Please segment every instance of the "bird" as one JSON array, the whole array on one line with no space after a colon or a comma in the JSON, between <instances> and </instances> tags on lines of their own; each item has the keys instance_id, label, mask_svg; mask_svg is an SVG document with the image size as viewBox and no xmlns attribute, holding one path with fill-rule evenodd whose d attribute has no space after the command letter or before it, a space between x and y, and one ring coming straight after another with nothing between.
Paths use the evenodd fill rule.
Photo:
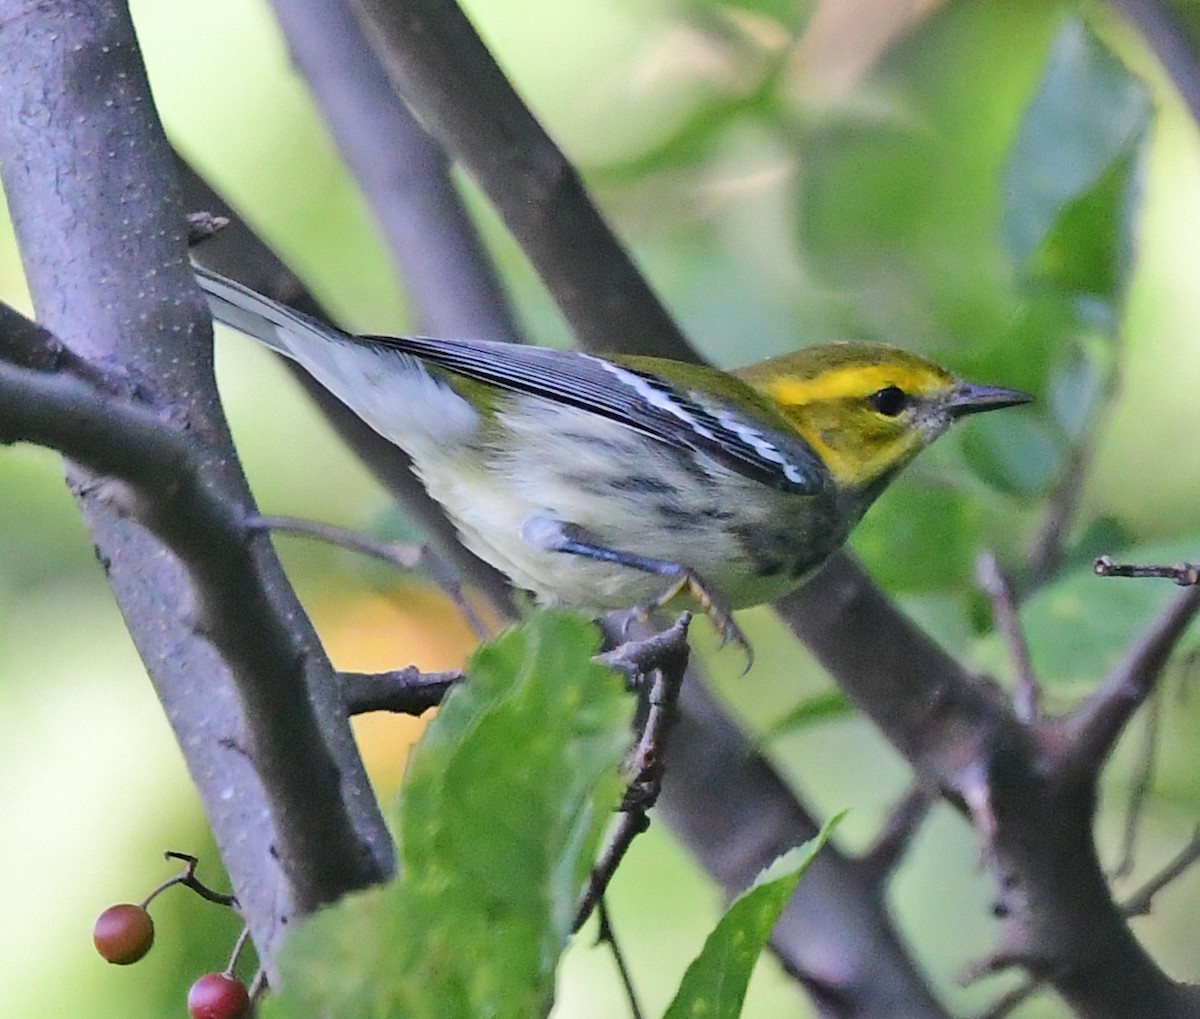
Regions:
<instances>
[{"instance_id":1,"label":"bird","mask_svg":"<svg viewBox=\"0 0 1200 1019\"><path fill-rule=\"evenodd\" d=\"M677 599L705 611L724 643L739 643L751 661L751 649L732 612L774 600L801 585L842 545L867 509L916 455L965 416L1027 403L1033 397L1018 390L967 382L920 355L878 342L840 342L809 346L733 371L648 356L612 356L483 340L354 335L307 315L202 266L192 266L215 319L293 360L380 435L405 450L425 488L454 524L464 545L542 602L596 613L627 609L642 616Z\"/></svg>"}]
</instances>

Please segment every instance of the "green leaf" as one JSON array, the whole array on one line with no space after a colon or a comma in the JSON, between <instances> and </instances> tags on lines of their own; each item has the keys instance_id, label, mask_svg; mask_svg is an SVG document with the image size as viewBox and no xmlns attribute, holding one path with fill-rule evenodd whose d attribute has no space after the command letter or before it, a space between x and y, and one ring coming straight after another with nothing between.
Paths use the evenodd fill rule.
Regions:
<instances>
[{"instance_id":1,"label":"green leaf","mask_svg":"<svg viewBox=\"0 0 1200 1019\"><path fill-rule=\"evenodd\" d=\"M807 698L792 708L781 718L770 725L759 737L759 743L765 743L772 739L785 735L812 724L834 718L844 717L853 712L853 706L841 690L834 689Z\"/></svg>"},{"instance_id":2,"label":"green leaf","mask_svg":"<svg viewBox=\"0 0 1200 1019\"><path fill-rule=\"evenodd\" d=\"M555 967L571 928L577 898L621 789L617 768L629 744L632 705L619 676L593 662L599 635L590 623L567 613L544 612L477 651L467 671L468 679L449 696L410 760L396 820L400 843L401 875L392 885L350 898L312 918L291 938L283 955L284 992L271 1014L294 1017L474 1019L483 1015L527 1017L546 1013L552 1000Z\"/></svg>"},{"instance_id":3,"label":"green leaf","mask_svg":"<svg viewBox=\"0 0 1200 1019\"><path fill-rule=\"evenodd\" d=\"M707 939L700 954L689 967L664 1019L686 1019L692 1017L707 1019L735 1019L739 1015L753 968L773 929L801 877L843 816L839 814L828 821L815 838L783 855L761 874L752 887L735 900Z\"/></svg>"},{"instance_id":4,"label":"green leaf","mask_svg":"<svg viewBox=\"0 0 1200 1019\"><path fill-rule=\"evenodd\" d=\"M1079 18L1067 19L1053 45L1045 76L1027 110L1009 160L1005 182L1004 241L1017 264L1024 264L1031 275L1066 293L1092 293L1119 304L1132 260L1132 221L1136 197L1136 155L1149 123L1151 106L1146 87L1090 33Z\"/></svg>"}]
</instances>

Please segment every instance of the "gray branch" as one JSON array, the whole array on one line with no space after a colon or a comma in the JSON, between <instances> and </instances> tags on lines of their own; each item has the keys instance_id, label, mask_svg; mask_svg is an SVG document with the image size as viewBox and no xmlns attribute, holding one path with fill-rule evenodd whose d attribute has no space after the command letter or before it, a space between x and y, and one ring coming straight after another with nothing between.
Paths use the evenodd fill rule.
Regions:
<instances>
[{"instance_id":1,"label":"gray branch","mask_svg":"<svg viewBox=\"0 0 1200 1019\"><path fill-rule=\"evenodd\" d=\"M396 87L445 149L473 175L525 252L584 348L615 352L652 351L685 361L696 357L672 319L623 250L584 189L577 172L521 100L457 5L443 0L347 0L359 11L362 24Z\"/></svg>"},{"instance_id":2,"label":"gray branch","mask_svg":"<svg viewBox=\"0 0 1200 1019\"><path fill-rule=\"evenodd\" d=\"M38 315L79 360L111 370L153 401L134 408L105 393L100 414L88 376L5 368L14 396L3 402L9 437L52 439L78 459L69 469L70 482L121 610L185 754L258 949L269 971L289 919L390 873L394 852L349 732L332 671L265 539L245 542L236 521L253 507L232 448L214 387L209 319L186 262L184 210L127 11L117 0L67 0L53 5L6 3L0 17L0 169ZM6 314L4 351L54 343L42 331L11 338L18 320ZM129 487L114 482L133 448L146 454L140 474L130 470ZM164 471L154 478L145 473L151 463Z\"/></svg>"},{"instance_id":3,"label":"gray branch","mask_svg":"<svg viewBox=\"0 0 1200 1019\"><path fill-rule=\"evenodd\" d=\"M485 254L451 180L449 162L440 146L430 138L395 92L344 0L271 0L296 65L307 82L344 160L367 200L393 254L415 307L418 329L436 335L514 341L517 332L496 279L487 269Z\"/></svg>"}]
</instances>

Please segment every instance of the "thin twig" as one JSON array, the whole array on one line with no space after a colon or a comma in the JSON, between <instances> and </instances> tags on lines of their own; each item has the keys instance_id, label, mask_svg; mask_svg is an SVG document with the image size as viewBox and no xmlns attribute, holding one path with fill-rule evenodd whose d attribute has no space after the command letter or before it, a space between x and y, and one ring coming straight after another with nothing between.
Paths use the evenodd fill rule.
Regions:
<instances>
[{"instance_id":1,"label":"thin twig","mask_svg":"<svg viewBox=\"0 0 1200 1019\"><path fill-rule=\"evenodd\" d=\"M1141 740L1136 753L1136 764L1131 784L1122 839L1121 856L1113 873L1116 878L1126 877L1133 870L1136 839L1152 782L1162 719L1162 690L1157 688L1148 699Z\"/></svg>"},{"instance_id":2,"label":"thin twig","mask_svg":"<svg viewBox=\"0 0 1200 1019\"><path fill-rule=\"evenodd\" d=\"M643 1019L644 1014L640 1006L630 972L612 926L610 913L605 898L601 897L597 904L599 927L597 935L597 943L603 943L608 945L613 956L630 1008L633 1019Z\"/></svg>"},{"instance_id":3,"label":"thin twig","mask_svg":"<svg viewBox=\"0 0 1200 1019\"><path fill-rule=\"evenodd\" d=\"M413 665L402 669L381 673L341 672L339 676L344 701L350 715L381 711L419 716L427 710L440 704L451 687L462 680L462 673L457 671L423 673Z\"/></svg>"},{"instance_id":4,"label":"thin twig","mask_svg":"<svg viewBox=\"0 0 1200 1019\"><path fill-rule=\"evenodd\" d=\"M1156 687L1168 659L1200 608L1200 586L1191 586L1184 589L1143 632L1099 688L1066 718L1064 730L1069 740L1067 755L1079 773L1092 774L1097 772L1126 726L1129 719Z\"/></svg>"},{"instance_id":5,"label":"thin twig","mask_svg":"<svg viewBox=\"0 0 1200 1019\"><path fill-rule=\"evenodd\" d=\"M957 976L957 982L963 986L969 986L983 979L1017 968L1026 970L1044 968L1046 961L1020 950L998 950L964 966Z\"/></svg>"},{"instance_id":6,"label":"thin twig","mask_svg":"<svg viewBox=\"0 0 1200 1019\"><path fill-rule=\"evenodd\" d=\"M1095 573L1102 577L1149 578L1169 579L1180 586L1194 586L1200 583L1200 567L1189 563L1180 563L1168 565L1115 563L1110 556L1104 555L1095 559L1093 566Z\"/></svg>"},{"instance_id":7,"label":"thin twig","mask_svg":"<svg viewBox=\"0 0 1200 1019\"><path fill-rule=\"evenodd\" d=\"M1143 886L1122 903L1122 912L1127 917L1143 916L1150 912L1153 898L1162 890L1192 867L1200 858L1200 828L1197 828L1189 841L1175 857Z\"/></svg>"},{"instance_id":8,"label":"thin twig","mask_svg":"<svg viewBox=\"0 0 1200 1019\"><path fill-rule=\"evenodd\" d=\"M931 791L917 781L912 786L890 811L876 839L869 849L859 857L859 863L871 882L877 886L883 885L894 872L910 845L913 838L925 819L936 798Z\"/></svg>"},{"instance_id":9,"label":"thin twig","mask_svg":"<svg viewBox=\"0 0 1200 1019\"><path fill-rule=\"evenodd\" d=\"M488 629L468 602L456 577L448 565L427 546L391 540L376 539L337 525L294 517L269 515L254 515L247 518L247 527L281 533L289 533L313 538L367 555L406 571L412 571L424 566L438 586L462 613L473 633L480 639L486 639L490 635Z\"/></svg>"},{"instance_id":10,"label":"thin twig","mask_svg":"<svg viewBox=\"0 0 1200 1019\"><path fill-rule=\"evenodd\" d=\"M1033 978L1027 978L1021 983L1000 997L985 1011L977 1015L974 1019L1002 1019L1038 991L1042 982Z\"/></svg>"},{"instance_id":11,"label":"thin twig","mask_svg":"<svg viewBox=\"0 0 1200 1019\"><path fill-rule=\"evenodd\" d=\"M208 901L238 910L237 898L231 894L221 893L209 888L194 875L199 862L196 856L175 851L166 851L163 858L183 861L185 866L184 870L159 884L143 899L141 904L144 908L156 897L168 888L178 885L183 885Z\"/></svg>"},{"instance_id":12,"label":"thin twig","mask_svg":"<svg viewBox=\"0 0 1200 1019\"><path fill-rule=\"evenodd\" d=\"M1015 672L1014 709L1021 722L1030 723L1036 720L1040 711L1041 691L1032 666L1028 647L1020 621L1012 585L992 553L986 552L979 556L977 564L977 579L980 587L990 600L994 625L1004 641Z\"/></svg>"},{"instance_id":13,"label":"thin twig","mask_svg":"<svg viewBox=\"0 0 1200 1019\"><path fill-rule=\"evenodd\" d=\"M677 715L679 695L686 671L688 656L686 636L690 615L685 613L671 628L644 641L630 643L597 658L609 664L639 662L637 670L652 669L652 681L647 697L647 710L637 742L630 754L627 768L633 774L611 834L590 874L578 904L573 930L579 929L602 898L612 878L634 839L649 827L648 811L655 805L661 790L665 746L667 734Z\"/></svg>"}]
</instances>

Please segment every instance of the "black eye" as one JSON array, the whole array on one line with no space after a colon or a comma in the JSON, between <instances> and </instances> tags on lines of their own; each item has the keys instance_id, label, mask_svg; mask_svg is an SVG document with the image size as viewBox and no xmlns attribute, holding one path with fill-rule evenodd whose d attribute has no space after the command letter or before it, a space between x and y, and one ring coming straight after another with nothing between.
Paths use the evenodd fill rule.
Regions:
<instances>
[{"instance_id":1,"label":"black eye","mask_svg":"<svg viewBox=\"0 0 1200 1019\"><path fill-rule=\"evenodd\" d=\"M885 387L871 394L868 399L876 411L886 416L893 417L898 415L906 408L908 401L908 395L901 389L895 385Z\"/></svg>"}]
</instances>

